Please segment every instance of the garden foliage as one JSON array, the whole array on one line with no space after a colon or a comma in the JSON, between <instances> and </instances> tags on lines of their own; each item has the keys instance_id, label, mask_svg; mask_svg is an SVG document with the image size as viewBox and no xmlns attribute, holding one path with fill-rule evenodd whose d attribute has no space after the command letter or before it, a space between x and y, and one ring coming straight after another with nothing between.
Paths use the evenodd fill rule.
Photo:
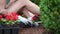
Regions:
<instances>
[{"instance_id":1,"label":"garden foliage","mask_svg":"<svg viewBox=\"0 0 60 34\"><path fill-rule=\"evenodd\" d=\"M41 9L40 13L41 17L40 15L41 22L42 22L44 27L48 30L50 30L54 31L54 34L60 34L60 0L40 0L40 9Z\"/></svg>"},{"instance_id":2,"label":"garden foliage","mask_svg":"<svg viewBox=\"0 0 60 34\"><path fill-rule=\"evenodd\" d=\"M30 0L33 2L38 5L39 5L40 0Z\"/></svg>"}]
</instances>

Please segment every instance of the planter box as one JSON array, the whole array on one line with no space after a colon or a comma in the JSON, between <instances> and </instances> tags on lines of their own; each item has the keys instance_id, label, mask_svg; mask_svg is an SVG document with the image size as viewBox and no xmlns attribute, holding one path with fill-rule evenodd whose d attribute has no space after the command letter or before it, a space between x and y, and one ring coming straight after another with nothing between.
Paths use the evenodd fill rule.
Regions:
<instances>
[{"instance_id":1,"label":"planter box","mask_svg":"<svg viewBox=\"0 0 60 34\"><path fill-rule=\"evenodd\" d=\"M19 30L18 32L19 28L20 27L15 27L9 26L11 27L5 26L1 26L0 29L0 34L18 34Z\"/></svg>"}]
</instances>

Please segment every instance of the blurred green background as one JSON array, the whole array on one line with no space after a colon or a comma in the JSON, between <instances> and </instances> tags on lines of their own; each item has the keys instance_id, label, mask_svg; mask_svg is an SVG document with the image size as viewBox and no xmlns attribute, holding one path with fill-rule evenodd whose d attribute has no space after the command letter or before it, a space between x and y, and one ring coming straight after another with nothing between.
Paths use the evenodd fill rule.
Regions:
<instances>
[{"instance_id":1,"label":"blurred green background","mask_svg":"<svg viewBox=\"0 0 60 34\"><path fill-rule=\"evenodd\" d=\"M31 0L31 1L39 6L40 0Z\"/></svg>"}]
</instances>

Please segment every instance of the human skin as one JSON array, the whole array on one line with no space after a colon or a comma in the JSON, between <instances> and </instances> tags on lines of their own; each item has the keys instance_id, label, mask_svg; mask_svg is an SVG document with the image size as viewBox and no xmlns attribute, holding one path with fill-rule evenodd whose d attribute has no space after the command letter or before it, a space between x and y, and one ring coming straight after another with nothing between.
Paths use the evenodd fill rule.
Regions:
<instances>
[{"instance_id":1,"label":"human skin","mask_svg":"<svg viewBox=\"0 0 60 34\"><path fill-rule=\"evenodd\" d=\"M19 0L17 1L12 5L8 8L9 13L11 13L13 11L17 12L18 10L25 6L26 9L33 13L35 13L39 14L39 7L35 4L33 3L29 0L24 0L26 1L22 0Z\"/></svg>"},{"instance_id":2,"label":"human skin","mask_svg":"<svg viewBox=\"0 0 60 34\"><path fill-rule=\"evenodd\" d=\"M6 5L6 0L0 0L0 14L4 13L5 9L4 9Z\"/></svg>"},{"instance_id":3,"label":"human skin","mask_svg":"<svg viewBox=\"0 0 60 34\"><path fill-rule=\"evenodd\" d=\"M22 10L23 14L25 14L26 17L30 17L34 14L32 13L36 13L39 14L39 7L35 4L33 3L29 0L24 0L26 1L22 0L16 0L18 1L14 0L12 0L8 3L7 7L8 5L8 8L6 10L8 13L9 14L12 12L16 12L17 14L17 11L21 9L22 8L24 10ZM4 5L3 3L3 7L4 9L4 7L6 4L5 5L6 1L6 0L5 1ZM25 7L26 8L23 8L21 7ZM2 10L6 11L5 10L5 9ZM21 12L20 10L19 12ZM15 3L15 1L16 1L16 2ZM11 6L9 6L9 5L10 5ZM31 14L32 14L32 15L31 16Z\"/></svg>"},{"instance_id":4,"label":"human skin","mask_svg":"<svg viewBox=\"0 0 60 34\"><path fill-rule=\"evenodd\" d=\"M21 1L17 1L10 6L7 10L9 13L10 14L12 12L16 12L17 14L17 11L21 9L21 8L25 6L25 5L22 1L22 0Z\"/></svg>"},{"instance_id":5,"label":"human skin","mask_svg":"<svg viewBox=\"0 0 60 34\"><path fill-rule=\"evenodd\" d=\"M10 0L10 2L6 5L6 9L7 8L13 4L13 3L17 1L18 0Z\"/></svg>"},{"instance_id":6,"label":"human skin","mask_svg":"<svg viewBox=\"0 0 60 34\"><path fill-rule=\"evenodd\" d=\"M39 6L38 6L32 2L30 1L26 1L26 8L32 12L33 13L34 13L40 14L39 10L40 12L40 10Z\"/></svg>"},{"instance_id":7,"label":"human skin","mask_svg":"<svg viewBox=\"0 0 60 34\"><path fill-rule=\"evenodd\" d=\"M5 5L6 5L6 0L0 0L0 9L4 9Z\"/></svg>"},{"instance_id":8,"label":"human skin","mask_svg":"<svg viewBox=\"0 0 60 34\"><path fill-rule=\"evenodd\" d=\"M28 18L31 17L35 16L34 15L34 14L30 12L30 11L25 8L22 9L24 10L22 10L24 15Z\"/></svg>"}]
</instances>

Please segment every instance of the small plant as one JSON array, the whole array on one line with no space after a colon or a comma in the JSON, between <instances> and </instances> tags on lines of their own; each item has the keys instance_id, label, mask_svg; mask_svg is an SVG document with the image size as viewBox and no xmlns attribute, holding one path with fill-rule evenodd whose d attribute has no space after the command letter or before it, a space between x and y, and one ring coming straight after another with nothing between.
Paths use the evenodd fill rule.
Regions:
<instances>
[{"instance_id":1,"label":"small plant","mask_svg":"<svg viewBox=\"0 0 60 34\"><path fill-rule=\"evenodd\" d=\"M13 12L9 15L7 15L7 13L3 15L0 15L0 25L4 25L11 26L12 24L12 26L16 25L17 27L18 24L22 26L27 26L30 25L28 26L36 25L34 26L39 26L38 23L36 23L38 20L37 16L38 17L37 13L35 16L34 16L28 19L24 17L22 17L22 16L17 14L14 12ZM35 23L35 21L36 21L36 22Z\"/></svg>"},{"instance_id":2,"label":"small plant","mask_svg":"<svg viewBox=\"0 0 60 34\"><path fill-rule=\"evenodd\" d=\"M4 25L10 25L18 23L17 19L18 21L18 15L17 14L12 12L10 15L5 14L3 15L4 16L0 15L0 25L6 24Z\"/></svg>"},{"instance_id":3,"label":"small plant","mask_svg":"<svg viewBox=\"0 0 60 34\"><path fill-rule=\"evenodd\" d=\"M41 1L40 4L40 10L41 8L40 15L41 15L40 18L43 25L47 30L51 30L54 31L54 34L60 34L60 0L39 0Z\"/></svg>"}]
</instances>

